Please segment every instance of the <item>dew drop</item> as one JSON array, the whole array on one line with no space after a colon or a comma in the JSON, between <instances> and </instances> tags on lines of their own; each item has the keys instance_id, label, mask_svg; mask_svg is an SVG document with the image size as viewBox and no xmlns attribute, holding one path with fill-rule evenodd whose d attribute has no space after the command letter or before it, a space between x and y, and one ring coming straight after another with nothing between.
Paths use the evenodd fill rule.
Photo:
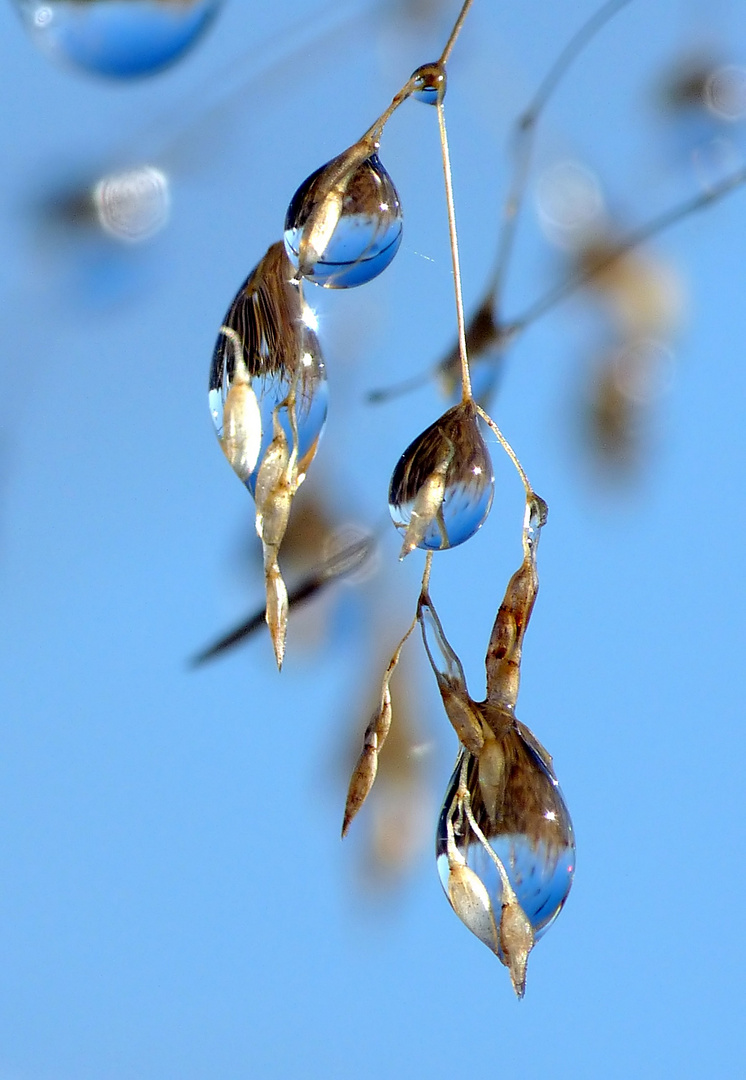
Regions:
<instances>
[{"instance_id":1,"label":"dew drop","mask_svg":"<svg viewBox=\"0 0 746 1080\"><path fill-rule=\"evenodd\" d=\"M201 37L222 4L222 0L72 0L16 0L16 5L32 37L41 48L55 57L93 74L114 78L128 79L149 75L173 63Z\"/></svg>"},{"instance_id":2,"label":"dew drop","mask_svg":"<svg viewBox=\"0 0 746 1080\"><path fill-rule=\"evenodd\" d=\"M449 876L453 857L449 860L449 823L458 855L483 883L497 918L505 902L500 872L494 860L472 828L462 802L462 766L466 760L466 786L470 794L471 809L477 825L502 865L520 906L530 922L535 939L540 938L558 915L568 895L574 874L575 848L572 826L567 808L550 766L530 740L523 737L516 721L492 744L492 778L500 778L494 787L486 780L477 757L462 749L448 787L438 823L436 843L436 859L442 886L449 897ZM483 790L492 806L488 813ZM494 768L495 756L499 759L499 768ZM505 963L499 946L497 952Z\"/></svg>"},{"instance_id":3,"label":"dew drop","mask_svg":"<svg viewBox=\"0 0 746 1080\"><path fill-rule=\"evenodd\" d=\"M231 463L251 494L255 495L257 475L273 438L273 417L275 413L291 449L297 433L296 481L300 484L315 453L327 414L327 388L325 367L318 339L314 331L315 318L303 299L301 287L287 258L282 243L274 244L242 285L226 315L213 355L209 383L209 406L216 432ZM252 392L237 394L242 385ZM233 445L239 431L242 441Z\"/></svg>"},{"instance_id":4,"label":"dew drop","mask_svg":"<svg viewBox=\"0 0 746 1080\"><path fill-rule=\"evenodd\" d=\"M421 66L412 74L412 80L416 88L412 93L412 97L426 104L435 106L444 99L446 89L446 71L443 65L436 63L430 63Z\"/></svg>"},{"instance_id":5,"label":"dew drop","mask_svg":"<svg viewBox=\"0 0 746 1080\"><path fill-rule=\"evenodd\" d=\"M401 457L394 470L389 488L389 507L394 525L406 534L402 556L415 547L431 550L440 550L456 546L466 541L480 528L489 513L494 491L494 480L491 460L479 426L474 402L465 402L453 407L413 441Z\"/></svg>"},{"instance_id":6,"label":"dew drop","mask_svg":"<svg viewBox=\"0 0 746 1080\"><path fill-rule=\"evenodd\" d=\"M316 171L301 184L290 202L285 221L285 246L290 260L306 279L328 288L348 288L366 283L381 273L392 261L400 245L402 234L402 214L398 195L391 179L375 153L363 158L358 147L353 147Z\"/></svg>"}]
</instances>

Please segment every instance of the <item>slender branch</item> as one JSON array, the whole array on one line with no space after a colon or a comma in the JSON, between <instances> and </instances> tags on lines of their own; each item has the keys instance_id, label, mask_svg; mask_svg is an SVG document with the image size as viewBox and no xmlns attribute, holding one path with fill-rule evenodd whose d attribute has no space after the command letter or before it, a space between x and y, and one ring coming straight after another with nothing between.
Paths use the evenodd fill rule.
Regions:
<instances>
[{"instance_id":1,"label":"slender branch","mask_svg":"<svg viewBox=\"0 0 746 1080\"><path fill-rule=\"evenodd\" d=\"M457 233L449 151L445 120L444 108L442 102L438 102L437 107L446 195L451 253L452 257L458 333L459 353L461 364L462 398L464 402L472 400L471 384L466 345L466 338Z\"/></svg>"},{"instance_id":2,"label":"slender branch","mask_svg":"<svg viewBox=\"0 0 746 1080\"><path fill-rule=\"evenodd\" d=\"M505 279L513 248L518 219L525 194L532 159L536 129L539 118L550 97L577 57L599 30L631 0L609 0L584 23L563 49L542 81L536 93L526 109L517 119L514 134L514 166L510 185L503 209L503 221L494 273L486 294L500 312Z\"/></svg>"},{"instance_id":3,"label":"slender branch","mask_svg":"<svg viewBox=\"0 0 746 1080\"><path fill-rule=\"evenodd\" d=\"M564 280L556 285L532 304L518 317L505 324L504 330L509 333L520 333L585 284L601 271L648 240L689 216L710 206L746 183L746 168L739 170L706 191L666 211L624 236L614 246L606 258L595 261L592 266L577 270Z\"/></svg>"},{"instance_id":4,"label":"slender branch","mask_svg":"<svg viewBox=\"0 0 746 1080\"><path fill-rule=\"evenodd\" d=\"M421 584L420 597L428 595L429 583L433 557L433 550L429 550L426 555L425 566L423 572L422 580ZM419 611L419 600L418 602L418 613Z\"/></svg>"},{"instance_id":5,"label":"slender branch","mask_svg":"<svg viewBox=\"0 0 746 1080\"><path fill-rule=\"evenodd\" d=\"M354 542L332 556L302 579L288 594L288 606L291 611L317 594L334 581L356 571L370 556L375 546L375 537L367 536ZM222 653L249 637L265 624L266 606L256 612L230 632L222 636L219 640L196 655L191 661L191 666L196 667Z\"/></svg>"},{"instance_id":6,"label":"slender branch","mask_svg":"<svg viewBox=\"0 0 746 1080\"><path fill-rule=\"evenodd\" d=\"M384 127L395 111L417 88L417 72L415 72L395 95L388 107L366 132L359 142L370 141L374 142L377 147L380 141ZM444 69L472 4L474 0L465 0L442 54L435 66L440 66Z\"/></svg>"},{"instance_id":7,"label":"slender branch","mask_svg":"<svg viewBox=\"0 0 746 1080\"><path fill-rule=\"evenodd\" d=\"M450 57L451 52L460 33L467 15L472 4L473 0L465 0L461 10L440 58L440 63L445 65Z\"/></svg>"},{"instance_id":8,"label":"slender branch","mask_svg":"<svg viewBox=\"0 0 746 1080\"><path fill-rule=\"evenodd\" d=\"M502 433L500 429L493 419L489 416L481 406L477 404L476 407L478 413L491 429L516 469L520 477L525 490L527 499L530 499L534 494L533 489L523 468L514 450Z\"/></svg>"}]
</instances>

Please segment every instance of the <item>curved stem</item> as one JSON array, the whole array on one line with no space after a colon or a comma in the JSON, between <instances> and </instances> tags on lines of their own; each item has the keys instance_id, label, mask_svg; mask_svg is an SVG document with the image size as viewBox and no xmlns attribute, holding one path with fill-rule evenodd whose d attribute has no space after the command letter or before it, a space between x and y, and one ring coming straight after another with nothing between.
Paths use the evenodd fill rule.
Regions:
<instances>
[{"instance_id":1,"label":"curved stem","mask_svg":"<svg viewBox=\"0 0 746 1080\"><path fill-rule=\"evenodd\" d=\"M536 127L541 114L552 94L578 55L599 30L631 0L609 0L587 20L565 46L545 76L529 105L516 121L515 134L513 172L503 211L503 222L495 268L486 294L499 311L507 269L512 252L518 219L525 194L529 170L531 165Z\"/></svg>"},{"instance_id":2,"label":"curved stem","mask_svg":"<svg viewBox=\"0 0 746 1080\"><path fill-rule=\"evenodd\" d=\"M509 457L520 476L528 500L534 495L533 489L523 468L514 450L504 436L496 423L485 411L479 404L476 404L476 410L481 417L488 425L492 430L501 445Z\"/></svg>"}]
</instances>

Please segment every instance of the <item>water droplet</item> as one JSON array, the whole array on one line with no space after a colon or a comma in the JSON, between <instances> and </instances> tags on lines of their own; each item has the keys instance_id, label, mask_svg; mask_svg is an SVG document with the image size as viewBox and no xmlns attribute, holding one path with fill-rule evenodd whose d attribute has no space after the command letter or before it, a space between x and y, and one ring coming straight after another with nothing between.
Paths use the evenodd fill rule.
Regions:
<instances>
[{"instance_id":1,"label":"water droplet","mask_svg":"<svg viewBox=\"0 0 746 1080\"><path fill-rule=\"evenodd\" d=\"M535 939L539 939L555 919L568 896L574 873L575 845L569 813L547 757L527 730L516 721L503 723L503 734L488 742L480 758L462 749L449 784L439 819L436 842L436 859L442 884L449 898L450 867L454 859L448 855L450 826L457 854L483 883L498 921L505 900L499 868L468 820L461 784L463 767L468 798L475 823L503 867L518 903L530 922ZM496 951L505 962L501 944Z\"/></svg>"},{"instance_id":2,"label":"water droplet","mask_svg":"<svg viewBox=\"0 0 746 1080\"><path fill-rule=\"evenodd\" d=\"M414 98L426 104L434 106L444 99L446 88L446 71L443 65L436 63L424 64L413 73L412 79L416 87L412 94Z\"/></svg>"},{"instance_id":3,"label":"water droplet","mask_svg":"<svg viewBox=\"0 0 746 1080\"><path fill-rule=\"evenodd\" d=\"M398 195L391 179L375 153L361 159L361 148L353 147L309 176L297 190L290 203L285 220L285 246L290 259L304 277L327 288L346 288L364 284L378 275L390 264L400 245L402 233L402 214Z\"/></svg>"},{"instance_id":4,"label":"water droplet","mask_svg":"<svg viewBox=\"0 0 746 1080\"><path fill-rule=\"evenodd\" d=\"M282 243L273 245L244 283L229 308L214 350L209 383L209 406L218 437L237 474L254 496L257 476L273 438L275 414L291 452L297 435L296 460L297 483L301 482L317 448L327 413L327 389L325 367L318 339L314 331L315 318L303 299L301 287L287 258Z\"/></svg>"},{"instance_id":5,"label":"water droplet","mask_svg":"<svg viewBox=\"0 0 746 1080\"><path fill-rule=\"evenodd\" d=\"M527 500L524 523L524 531L526 542L535 562L536 554L540 538L541 531L547 520L548 514L548 507L545 501L534 492Z\"/></svg>"},{"instance_id":6,"label":"water droplet","mask_svg":"<svg viewBox=\"0 0 746 1080\"><path fill-rule=\"evenodd\" d=\"M494 481L491 459L479 428L476 409L471 401L453 407L413 441L401 457L392 476L389 493L390 512L395 526L406 533L402 557L415 547L431 550L441 550L459 545L471 537L484 522L492 504Z\"/></svg>"},{"instance_id":7,"label":"water droplet","mask_svg":"<svg viewBox=\"0 0 746 1080\"><path fill-rule=\"evenodd\" d=\"M16 0L17 7L34 40L47 52L90 73L124 79L149 75L173 63L200 38L219 9L222 0L54 0Z\"/></svg>"}]
</instances>

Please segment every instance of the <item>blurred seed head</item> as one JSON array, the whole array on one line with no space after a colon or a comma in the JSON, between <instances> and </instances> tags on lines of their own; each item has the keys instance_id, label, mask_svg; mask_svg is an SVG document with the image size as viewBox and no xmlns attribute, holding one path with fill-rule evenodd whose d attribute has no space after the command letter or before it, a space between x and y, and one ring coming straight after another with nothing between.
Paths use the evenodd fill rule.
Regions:
<instances>
[{"instance_id":1,"label":"blurred seed head","mask_svg":"<svg viewBox=\"0 0 746 1080\"><path fill-rule=\"evenodd\" d=\"M705 104L707 82L717 63L712 54L697 52L677 59L668 73L664 76L659 91L659 98L661 105L665 110L674 114L702 110Z\"/></svg>"},{"instance_id":2,"label":"blurred seed head","mask_svg":"<svg viewBox=\"0 0 746 1080\"><path fill-rule=\"evenodd\" d=\"M574 257L577 271L586 278L586 287L602 299L617 330L624 339L636 340L645 337L661 338L670 335L679 319L682 305L681 285L673 269L662 261L638 250L624 251L619 247L619 243L610 232L587 234L579 238Z\"/></svg>"},{"instance_id":3,"label":"blurred seed head","mask_svg":"<svg viewBox=\"0 0 746 1080\"><path fill-rule=\"evenodd\" d=\"M586 415L586 429L593 456L601 466L627 470L640 462L647 441L644 437L645 410L671 387L674 375L674 359L672 351L663 343L654 339L643 339L605 353L598 362L591 378Z\"/></svg>"},{"instance_id":4,"label":"blurred seed head","mask_svg":"<svg viewBox=\"0 0 746 1080\"><path fill-rule=\"evenodd\" d=\"M357 524L350 523L335 528L324 537L322 551L324 561L333 560L339 568L338 573L343 576L342 580L349 585L357 586L366 582L376 575L380 567L380 560L377 547L372 540L370 531ZM359 544L367 539L371 540L366 558L361 558L358 552Z\"/></svg>"},{"instance_id":5,"label":"blurred seed head","mask_svg":"<svg viewBox=\"0 0 746 1080\"><path fill-rule=\"evenodd\" d=\"M735 122L746 117L746 66L732 62L725 62L713 53L696 52L677 61L663 82L660 95L663 106L670 113L694 116L698 113L704 115L708 114L716 121Z\"/></svg>"}]
</instances>

